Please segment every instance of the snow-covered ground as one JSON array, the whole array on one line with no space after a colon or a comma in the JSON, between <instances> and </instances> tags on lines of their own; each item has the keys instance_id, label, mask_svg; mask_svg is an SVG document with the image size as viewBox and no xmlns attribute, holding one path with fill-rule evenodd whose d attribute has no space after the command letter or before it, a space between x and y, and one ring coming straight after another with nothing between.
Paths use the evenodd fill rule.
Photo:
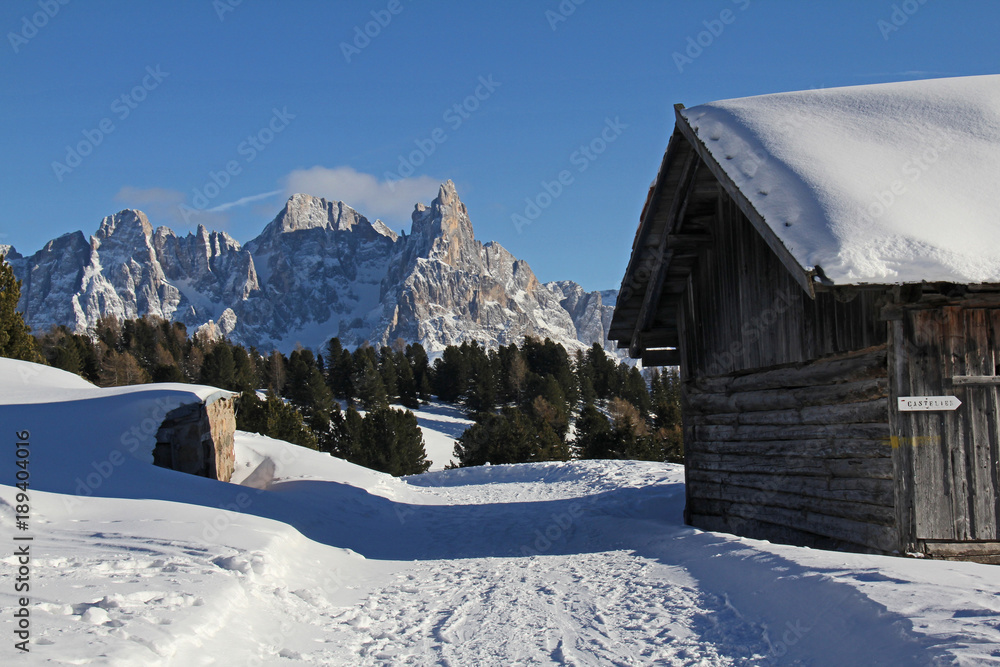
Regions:
<instances>
[{"instance_id":1,"label":"snow-covered ground","mask_svg":"<svg viewBox=\"0 0 1000 667\"><path fill-rule=\"evenodd\" d=\"M670 464L588 461L459 469L397 479L262 436L239 433L237 480L254 486L220 483L153 467L142 423L164 407L210 390L175 385L99 390L58 371L0 360L0 422L5 426L0 509L5 545L0 553L2 664L215 665L771 665L854 665L997 664L1000 660L1000 568L988 566L807 550L701 531L682 525L683 469ZM30 517L27 531L16 528L15 431L30 430ZM30 595L30 654L16 655L14 610L20 595ZM13 552L24 543L31 545L30 593L14 593L19 564Z\"/></svg>"}]
</instances>

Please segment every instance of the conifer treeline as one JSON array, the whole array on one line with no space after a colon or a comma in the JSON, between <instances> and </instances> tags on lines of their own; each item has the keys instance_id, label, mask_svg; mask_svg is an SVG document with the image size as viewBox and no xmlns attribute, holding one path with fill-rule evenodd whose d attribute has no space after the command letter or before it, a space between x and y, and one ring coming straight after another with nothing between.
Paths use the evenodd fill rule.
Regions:
<instances>
[{"instance_id":1,"label":"conifer treeline","mask_svg":"<svg viewBox=\"0 0 1000 667\"><path fill-rule=\"evenodd\" d=\"M429 466L415 415L389 406L395 403L414 410L434 396L442 401L463 406L476 422L458 440L454 454L461 466L582 458L613 458L680 461L682 457L679 409L679 381L675 374L652 373L649 383L639 370L617 362L598 345L570 356L562 346L550 340L525 339L520 347L512 344L491 351L473 342L449 347L432 365L423 346L399 341L380 350L365 344L350 352L333 338L319 355L301 348L287 356L274 350L267 355L223 339L214 340L204 335L189 336L183 324L149 316L121 322L112 317L101 318L91 338L59 326L37 338L39 351L51 365L79 374L102 387L152 382L200 383L238 392L238 428L283 439L396 475L422 472Z\"/></svg>"}]
</instances>

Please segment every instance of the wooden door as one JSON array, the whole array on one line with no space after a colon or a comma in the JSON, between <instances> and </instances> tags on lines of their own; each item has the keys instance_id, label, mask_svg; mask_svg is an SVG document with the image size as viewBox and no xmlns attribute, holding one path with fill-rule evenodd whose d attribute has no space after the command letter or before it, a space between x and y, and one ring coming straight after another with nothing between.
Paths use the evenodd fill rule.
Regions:
<instances>
[{"instance_id":1,"label":"wooden door","mask_svg":"<svg viewBox=\"0 0 1000 667\"><path fill-rule=\"evenodd\" d=\"M963 402L957 410L948 412L898 412L895 446L908 449L913 481L909 500L913 501L914 536L917 540L970 541L996 541L1000 532L1000 376L1000 309L947 307L939 309L911 311L904 316L902 334L894 352L897 362L898 396L955 395Z\"/></svg>"}]
</instances>

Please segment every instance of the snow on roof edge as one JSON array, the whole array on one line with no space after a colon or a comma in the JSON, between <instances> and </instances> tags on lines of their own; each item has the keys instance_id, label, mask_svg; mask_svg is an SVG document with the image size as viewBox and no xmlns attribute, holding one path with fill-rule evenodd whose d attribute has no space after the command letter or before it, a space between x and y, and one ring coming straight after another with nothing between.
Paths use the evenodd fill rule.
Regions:
<instances>
[{"instance_id":1,"label":"snow on roof edge","mask_svg":"<svg viewBox=\"0 0 1000 667\"><path fill-rule=\"evenodd\" d=\"M914 282L1000 283L1000 201L989 174L1000 174L1000 74L783 93L721 101L679 110L714 158L804 270L819 268L835 284L896 284Z\"/></svg>"}]
</instances>

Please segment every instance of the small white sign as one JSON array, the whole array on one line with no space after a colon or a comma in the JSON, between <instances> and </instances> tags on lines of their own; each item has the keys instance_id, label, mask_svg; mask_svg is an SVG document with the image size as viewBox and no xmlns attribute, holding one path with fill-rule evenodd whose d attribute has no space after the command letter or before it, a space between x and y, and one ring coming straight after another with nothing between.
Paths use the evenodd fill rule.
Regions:
<instances>
[{"instance_id":1,"label":"small white sign","mask_svg":"<svg viewBox=\"0 0 1000 667\"><path fill-rule=\"evenodd\" d=\"M901 411L952 411L957 409L962 403L957 397L951 396L910 396L908 397L898 397L898 409Z\"/></svg>"}]
</instances>

